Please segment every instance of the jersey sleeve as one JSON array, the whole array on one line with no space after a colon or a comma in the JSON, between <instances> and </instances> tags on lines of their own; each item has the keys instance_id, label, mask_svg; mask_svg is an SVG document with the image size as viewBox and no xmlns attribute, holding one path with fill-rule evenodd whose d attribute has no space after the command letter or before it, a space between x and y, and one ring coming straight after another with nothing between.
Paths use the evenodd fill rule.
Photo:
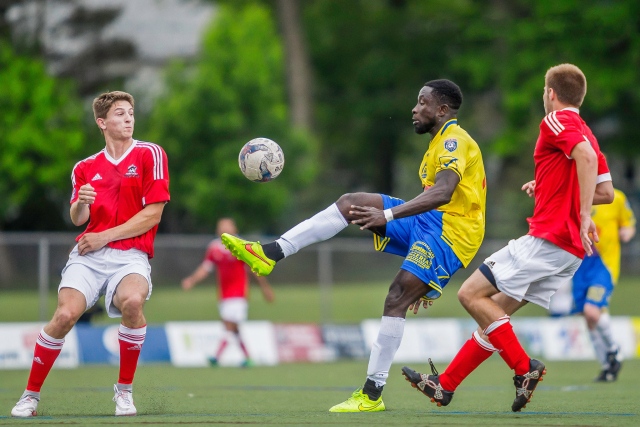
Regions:
<instances>
[{"instance_id":1,"label":"jersey sleeve","mask_svg":"<svg viewBox=\"0 0 640 427\"><path fill-rule=\"evenodd\" d=\"M610 172L606 159L604 155L601 151L598 151L598 174L596 183L598 184L602 182L612 181L611 173Z\"/></svg>"},{"instance_id":2,"label":"jersey sleeve","mask_svg":"<svg viewBox=\"0 0 640 427\"><path fill-rule=\"evenodd\" d=\"M166 202L170 201L168 162L165 151L159 146L155 144L150 144L150 149L145 151L143 159L144 170L143 175L143 206L154 203Z\"/></svg>"},{"instance_id":3,"label":"jersey sleeve","mask_svg":"<svg viewBox=\"0 0 640 427\"><path fill-rule=\"evenodd\" d=\"M437 146L434 152L435 172L436 176L440 171L447 170L452 170L462 179L467 163L467 152L468 145L467 141L458 136L456 137L450 137Z\"/></svg>"},{"instance_id":4,"label":"jersey sleeve","mask_svg":"<svg viewBox=\"0 0 640 427\"><path fill-rule=\"evenodd\" d=\"M202 266L210 273L215 269L215 260L216 262L215 255L215 246L212 244L210 244L207 249L205 255L205 256L202 262Z\"/></svg>"},{"instance_id":5,"label":"jersey sleeve","mask_svg":"<svg viewBox=\"0 0 640 427\"><path fill-rule=\"evenodd\" d=\"M589 142L588 140L577 127L575 122L564 114L558 114L558 111L553 111L544 118L540 128L549 136L548 140L565 154L569 158L571 158L571 153L574 147L578 144L585 141Z\"/></svg>"},{"instance_id":6,"label":"jersey sleeve","mask_svg":"<svg viewBox=\"0 0 640 427\"><path fill-rule=\"evenodd\" d=\"M79 188L85 184L86 184L86 180L84 172L84 166L85 166L83 162L78 162L74 167L71 174L72 192L70 200L70 204L72 204L78 200L79 194Z\"/></svg>"}]
</instances>

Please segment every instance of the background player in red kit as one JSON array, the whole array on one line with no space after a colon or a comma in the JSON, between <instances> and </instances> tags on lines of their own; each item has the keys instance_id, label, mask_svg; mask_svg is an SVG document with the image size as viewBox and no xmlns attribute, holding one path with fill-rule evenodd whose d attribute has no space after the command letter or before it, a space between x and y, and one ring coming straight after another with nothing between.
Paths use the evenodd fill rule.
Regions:
<instances>
[{"instance_id":1,"label":"background player in red kit","mask_svg":"<svg viewBox=\"0 0 640 427\"><path fill-rule=\"evenodd\" d=\"M443 374L439 376L432 365L433 375L420 374L404 366L403 373L408 381L440 406L449 404L457 385L496 350L515 373L516 397L512 405L513 412L519 411L528 403L534 390L546 371L543 363L528 356L513 331L509 316L530 301L548 309L550 298L564 282L571 279L586 253L592 254L591 239L598 240L595 226L591 218L591 209L598 182L611 181L608 166L591 131L579 115L579 109L586 93L586 78L579 68L570 64L562 64L551 68L546 72L543 99L546 115L542 122L534 153L535 175L535 204L533 216L529 220L529 233L490 256L463 284L458 294L460 302L478 323L482 331L466 342ZM613 188L610 184L603 188L611 190L601 202L610 203L613 198Z\"/></svg>"},{"instance_id":2,"label":"background player in red kit","mask_svg":"<svg viewBox=\"0 0 640 427\"><path fill-rule=\"evenodd\" d=\"M152 288L148 258L153 258L153 243L165 204L170 200L167 158L163 149L156 144L134 140L134 98L126 92L116 91L102 94L93 101L93 109L96 122L104 136L106 145L103 150L77 163L72 171L71 221L78 226L89 221L86 230L77 237L77 242L63 271L58 293L58 305L52 319L42 330L36 342L33 361L26 390L11 412L13 417L35 417L40 397L40 389L63 346L64 338L84 312L95 304L101 295L105 295L105 307L109 317L123 317L119 329L120 357L119 379L114 387L116 407L115 415L136 415L132 394L132 382L146 332L146 320L143 313L143 304L149 299Z\"/></svg>"},{"instance_id":3,"label":"background player in red kit","mask_svg":"<svg viewBox=\"0 0 640 427\"><path fill-rule=\"evenodd\" d=\"M249 354L239 332L239 324L247 319L248 304L247 300L249 288L248 266L244 262L237 259L222 243L219 236L209 244L203 261L191 275L182 280L182 286L184 290L189 290L208 276L215 269L217 273L217 278L220 316L225 326L225 334L214 356L210 358L210 362L216 366L225 348L231 342L236 340L245 357L243 366L249 366L251 362ZM236 235L238 231L235 222L230 218L223 218L218 221L216 231L217 236L226 233ZM254 274L266 301L270 302L274 301L274 293L266 278Z\"/></svg>"}]
</instances>

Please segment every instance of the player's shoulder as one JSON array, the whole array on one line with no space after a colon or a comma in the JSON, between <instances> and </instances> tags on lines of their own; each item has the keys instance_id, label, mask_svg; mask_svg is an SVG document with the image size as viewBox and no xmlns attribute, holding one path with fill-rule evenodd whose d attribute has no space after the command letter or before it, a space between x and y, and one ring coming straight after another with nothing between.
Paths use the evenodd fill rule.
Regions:
<instances>
[{"instance_id":1,"label":"player's shoulder","mask_svg":"<svg viewBox=\"0 0 640 427\"><path fill-rule=\"evenodd\" d=\"M584 126L584 122L580 116L577 109L573 108L564 109L553 111L546 115L543 119L540 126L542 129L551 132L557 136L568 129L573 130L579 129Z\"/></svg>"},{"instance_id":2,"label":"player's shoulder","mask_svg":"<svg viewBox=\"0 0 640 427\"><path fill-rule=\"evenodd\" d=\"M450 131L443 134L442 143L445 149L449 151L455 151L458 147L462 147L477 146L476 141L470 136L466 130L459 126L453 126L448 130Z\"/></svg>"},{"instance_id":3,"label":"player's shoulder","mask_svg":"<svg viewBox=\"0 0 640 427\"><path fill-rule=\"evenodd\" d=\"M100 156L104 157L104 149L103 149L98 152L79 161L74 165L73 169L74 171L77 169L82 168L95 162L98 157Z\"/></svg>"},{"instance_id":4,"label":"player's shoulder","mask_svg":"<svg viewBox=\"0 0 640 427\"><path fill-rule=\"evenodd\" d=\"M134 149L139 150L145 153L153 155L166 155L163 148L159 145L155 143L146 141L137 140L136 145Z\"/></svg>"},{"instance_id":5,"label":"player's shoulder","mask_svg":"<svg viewBox=\"0 0 640 427\"><path fill-rule=\"evenodd\" d=\"M614 188L614 202L624 203L627 199L627 198L624 192L616 188Z\"/></svg>"}]
</instances>

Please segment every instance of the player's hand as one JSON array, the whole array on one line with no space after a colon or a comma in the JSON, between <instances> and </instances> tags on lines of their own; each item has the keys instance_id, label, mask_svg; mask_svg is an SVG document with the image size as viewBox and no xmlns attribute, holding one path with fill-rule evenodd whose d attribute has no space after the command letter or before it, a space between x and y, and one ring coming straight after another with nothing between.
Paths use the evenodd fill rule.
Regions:
<instances>
[{"instance_id":1,"label":"player's hand","mask_svg":"<svg viewBox=\"0 0 640 427\"><path fill-rule=\"evenodd\" d=\"M533 180L526 183L522 186L521 190L526 192L529 197L534 197L535 195L535 188L536 184L535 180Z\"/></svg>"},{"instance_id":2,"label":"player's hand","mask_svg":"<svg viewBox=\"0 0 640 427\"><path fill-rule=\"evenodd\" d=\"M349 214L357 218L350 221L352 224L359 225L361 230L373 228L386 225L387 221L382 210L372 207L351 205Z\"/></svg>"},{"instance_id":3,"label":"player's hand","mask_svg":"<svg viewBox=\"0 0 640 427\"><path fill-rule=\"evenodd\" d=\"M428 300L420 299L415 302L409 306L408 310L413 311L414 314L417 314L419 310L421 303L425 310L433 304L433 300Z\"/></svg>"},{"instance_id":4,"label":"player's hand","mask_svg":"<svg viewBox=\"0 0 640 427\"><path fill-rule=\"evenodd\" d=\"M194 281L187 277L181 281L181 285L183 290L187 291L193 288L194 286Z\"/></svg>"},{"instance_id":5,"label":"player's hand","mask_svg":"<svg viewBox=\"0 0 640 427\"><path fill-rule=\"evenodd\" d=\"M599 238L595 224L591 218L592 217L585 217L581 222L580 235L583 247L587 255L593 255L592 243L599 242Z\"/></svg>"},{"instance_id":6,"label":"player's hand","mask_svg":"<svg viewBox=\"0 0 640 427\"><path fill-rule=\"evenodd\" d=\"M94 204L97 194L94 189L90 184L86 184L81 186L78 193L78 204L89 205Z\"/></svg>"},{"instance_id":7,"label":"player's hand","mask_svg":"<svg viewBox=\"0 0 640 427\"><path fill-rule=\"evenodd\" d=\"M98 250L104 247L109 241L105 237L103 233L87 233L82 236L78 242L78 251L79 255L84 255L90 252Z\"/></svg>"}]
</instances>

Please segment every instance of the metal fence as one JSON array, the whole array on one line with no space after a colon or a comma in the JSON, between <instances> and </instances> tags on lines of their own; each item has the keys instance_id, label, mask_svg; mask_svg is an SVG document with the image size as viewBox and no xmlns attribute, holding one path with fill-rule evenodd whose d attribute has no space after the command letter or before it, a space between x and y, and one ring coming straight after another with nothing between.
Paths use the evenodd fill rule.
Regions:
<instances>
[{"instance_id":1,"label":"metal fence","mask_svg":"<svg viewBox=\"0 0 640 427\"><path fill-rule=\"evenodd\" d=\"M371 238L342 238L338 237L306 248L293 257L282 260L269 278L274 285L285 284L319 285L321 289L322 306L328 310L332 283L392 281L403 259L376 252ZM8 290L31 290L39 292L39 301L42 320L46 319L46 303L48 294L57 288L60 278L60 273L66 262L70 251L75 244L76 233L0 233L0 292ZM206 247L214 235L175 235L161 234L156 237L155 256L151 261L154 287L177 287L182 279L192 272L202 261ZM622 274L640 275L640 241L636 240L623 247ZM469 267L469 271L474 268L487 256L506 244L506 240L486 239L476 257ZM274 238L262 236L247 236L247 238L270 241Z\"/></svg>"}]
</instances>

